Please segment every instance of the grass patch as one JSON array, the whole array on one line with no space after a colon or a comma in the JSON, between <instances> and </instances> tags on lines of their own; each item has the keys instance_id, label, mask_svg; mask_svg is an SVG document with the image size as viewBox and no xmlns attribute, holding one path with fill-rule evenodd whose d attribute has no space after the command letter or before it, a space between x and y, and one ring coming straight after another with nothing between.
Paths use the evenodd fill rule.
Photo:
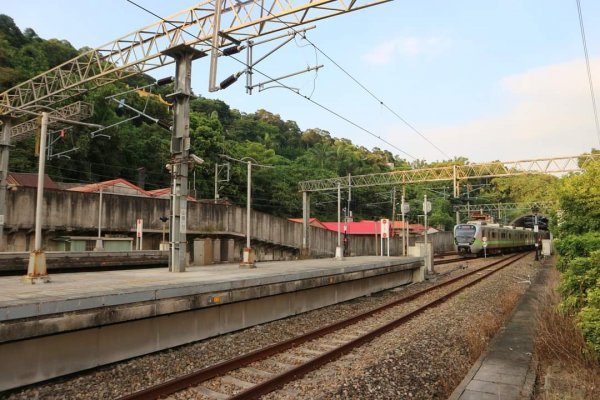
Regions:
<instances>
[{"instance_id":1,"label":"grass patch","mask_svg":"<svg viewBox=\"0 0 600 400\"><path fill-rule=\"evenodd\" d=\"M541 297L536 316L537 322L537 331L534 343L536 360L538 361L538 381L536 398L540 400L569 399L585 399L600 398L600 366L595 360L572 316L559 310L560 296L556 290L560 281L560 273L553 267L549 274L546 290Z\"/></svg>"}]
</instances>

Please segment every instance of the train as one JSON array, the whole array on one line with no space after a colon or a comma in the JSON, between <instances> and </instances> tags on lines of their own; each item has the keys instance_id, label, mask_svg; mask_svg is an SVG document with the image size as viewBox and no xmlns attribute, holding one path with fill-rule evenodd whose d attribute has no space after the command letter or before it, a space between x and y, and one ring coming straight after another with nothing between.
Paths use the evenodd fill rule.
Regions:
<instances>
[{"instance_id":1,"label":"train","mask_svg":"<svg viewBox=\"0 0 600 400\"><path fill-rule=\"evenodd\" d=\"M463 256L471 256L475 257L485 254L499 254L530 250L534 250L537 242L539 250L541 247L541 240L549 238L549 232L541 230L536 232L529 228L505 226L478 221L472 221L467 223L454 225L454 242L457 253Z\"/></svg>"}]
</instances>

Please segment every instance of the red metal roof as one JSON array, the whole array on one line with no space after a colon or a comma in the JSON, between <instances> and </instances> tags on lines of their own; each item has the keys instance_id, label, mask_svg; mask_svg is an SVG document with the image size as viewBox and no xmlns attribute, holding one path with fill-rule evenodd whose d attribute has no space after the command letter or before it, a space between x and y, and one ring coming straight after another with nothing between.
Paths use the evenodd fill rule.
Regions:
<instances>
[{"instance_id":1,"label":"red metal roof","mask_svg":"<svg viewBox=\"0 0 600 400\"><path fill-rule=\"evenodd\" d=\"M321 221L314 217L313 218L309 218L309 225L325 229L327 229ZM288 218L289 221L299 223L303 223L303 218Z\"/></svg>"},{"instance_id":2,"label":"red metal roof","mask_svg":"<svg viewBox=\"0 0 600 400\"><path fill-rule=\"evenodd\" d=\"M371 235L380 234L380 221L363 220L358 222L350 222L346 223L346 233L353 235ZM338 222L322 222L326 229L337 232L338 230ZM344 233L344 222L340 222L340 231Z\"/></svg>"}]
</instances>

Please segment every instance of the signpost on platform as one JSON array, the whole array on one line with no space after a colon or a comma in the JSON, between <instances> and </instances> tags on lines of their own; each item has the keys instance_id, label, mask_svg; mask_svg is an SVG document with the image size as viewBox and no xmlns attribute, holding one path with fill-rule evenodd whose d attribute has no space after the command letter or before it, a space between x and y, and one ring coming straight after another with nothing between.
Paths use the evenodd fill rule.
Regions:
<instances>
[{"instance_id":1,"label":"signpost on platform","mask_svg":"<svg viewBox=\"0 0 600 400\"><path fill-rule=\"evenodd\" d=\"M380 222L381 245L381 256L383 256L384 242L384 240L387 240L387 254L388 258L390 256L389 251L389 243L390 239L389 237L390 223L389 219L381 219Z\"/></svg>"},{"instance_id":2,"label":"signpost on platform","mask_svg":"<svg viewBox=\"0 0 600 400\"><path fill-rule=\"evenodd\" d=\"M137 219L136 222L136 250L142 250L142 242L143 238L142 234L143 230L143 219Z\"/></svg>"},{"instance_id":3,"label":"signpost on platform","mask_svg":"<svg viewBox=\"0 0 600 400\"><path fill-rule=\"evenodd\" d=\"M487 258L486 250L487 246L487 238L488 237L484 236L482 238L482 244L484 251L484 258Z\"/></svg>"}]
</instances>

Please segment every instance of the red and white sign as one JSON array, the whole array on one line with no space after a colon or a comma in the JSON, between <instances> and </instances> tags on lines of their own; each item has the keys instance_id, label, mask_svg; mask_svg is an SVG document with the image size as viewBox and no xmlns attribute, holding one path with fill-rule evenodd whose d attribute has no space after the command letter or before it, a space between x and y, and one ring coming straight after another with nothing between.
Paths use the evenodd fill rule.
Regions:
<instances>
[{"instance_id":1,"label":"red and white sign","mask_svg":"<svg viewBox=\"0 0 600 400\"><path fill-rule=\"evenodd\" d=\"M137 219L136 222L136 235L139 239L140 238L142 237L143 225L143 219Z\"/></svg>"},{"instance_id":2,"label":"red and white sign","mask_svg":"<svg viewBox=\"0 0 600 400\"><path fill-rule=\"evenodd\" d=\"M390 225L389 223L389 219L381 219L380 222L380 227L381 237L384 238L388 238L389 234Z\"/></svg>"}]
</instances>

